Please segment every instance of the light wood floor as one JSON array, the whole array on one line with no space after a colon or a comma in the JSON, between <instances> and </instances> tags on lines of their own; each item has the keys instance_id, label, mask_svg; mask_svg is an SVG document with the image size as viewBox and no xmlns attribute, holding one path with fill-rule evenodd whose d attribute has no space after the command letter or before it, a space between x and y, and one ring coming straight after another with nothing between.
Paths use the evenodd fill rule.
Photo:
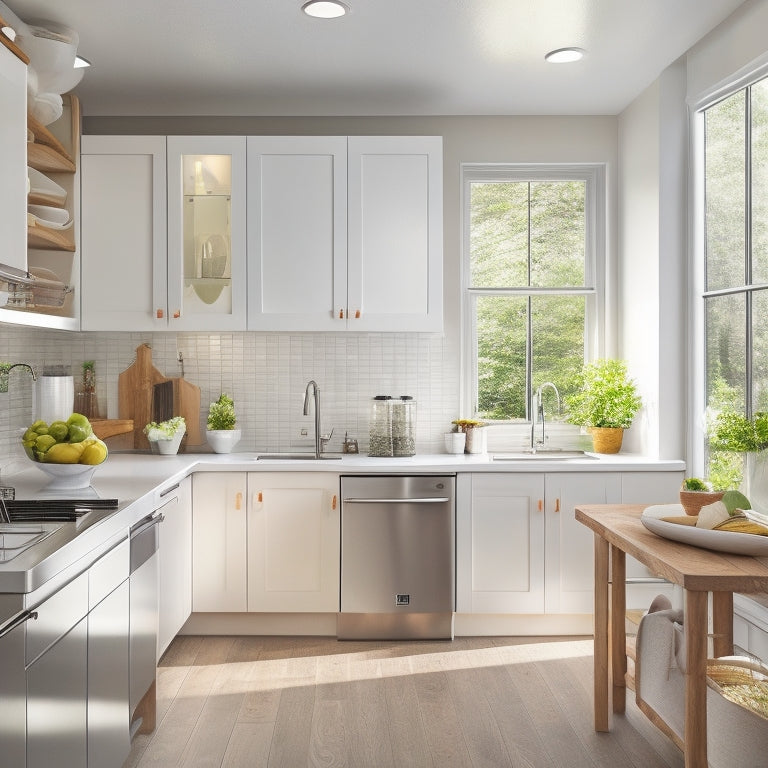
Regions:
<instances>
[{"instance_id":1,"label":"light wood floor","mask_svg":"<svg viewBox=\"0 0 768 768\"><path fill-rule=\"evenodd\" d=\"M317 766L359 768L526 767L530 766L682 768L682 754L637 711L630 691L626 715L614 717L610 734L595 734L592 724L592 638L461 638L451 642L340 642L332 638L234 637L177 637L158 667L158 712L155 733L136 737L127 766L220 766L251 768Z\"/></svg>"}]
</instances>

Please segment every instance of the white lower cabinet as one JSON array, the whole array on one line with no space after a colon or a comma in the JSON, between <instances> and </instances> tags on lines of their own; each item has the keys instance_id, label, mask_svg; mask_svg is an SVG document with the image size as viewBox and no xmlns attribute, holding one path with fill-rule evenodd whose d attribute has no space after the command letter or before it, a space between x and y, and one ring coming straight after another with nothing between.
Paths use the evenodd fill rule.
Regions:
<instances>
[{"instance_id":1,"label":"white lower cabinet","mask_svg":"<svg viewBox=\"0 0 768 768\"><path fill-rule=\"evenodd\" d=\"M573 508L578 503L606 503L619 500L620 476L613 473L524 473L460 475L457 516L457 611L461 613L588 613L592 611L593 591L593 535L573 518Z\"/></svg>"},{"instance_id":2,"label":"white lower cabinet","mask_svg":"<svg viewBox=\"0 0 768 768\"><path fill-rule=\"evenodd\" d=\"M339 612L339 553L340 541L339 476L331 473L308 473L251 473L248 478L250 502L248 517L248 611L267 612Z\"/></svg>"},{"instance_id":3,"label":"white lower cabinet","mask_svg":"<svg viewBox=\"0 0 768 768\"><path fill-rule=\"evenodd\" d=\"M247 541L246 532L247 472L200 472L193 476L193 578L192 598L193 612L242 612L247 610Z\"/></svg>"},{"instance_id":4,"label":"white lower cabinet","mask_svg":"<svg viewBox=\"0 0 768 768\"><path fill-rule=\"evenodd\" d=\"M594 537L591 530L574 519L574 508L578 505L616 503L667 503L675 501L681 480L680 472L561 472L557 473L472 473L459 475L457 485L457 609L458 613L579 614L592 613L594 596ZM628 585L627 607L648 607L647 594L668 590L666 582L654 578L634 560L627 558L627 570L638 583Z\"/></svg>"},{"instance_id":5,"label":"white lower cabinet","mask_svg":"<svg viewBox=\"0 0 768 768\"><path fill-rule=\"evenodd\" d=\"M157 655L159 659L189 617L192 611L192 501L191 478L187 477L175 488L161 495L160 511L164 517L159 529L159 571L158 600L159 610Z\"/></svg>"},{"instance_id":6,"label":"white lower cabinet","mask_svg":"<svg viewBox=\"0 0 768 768\"><path fill-rule=\"evenodd\" d=\"M261 473L203 473L193 475L193 611L201 612L337 612L339 607L339 476L333 473L291 472Z\"/></svg>"}]
</instances>

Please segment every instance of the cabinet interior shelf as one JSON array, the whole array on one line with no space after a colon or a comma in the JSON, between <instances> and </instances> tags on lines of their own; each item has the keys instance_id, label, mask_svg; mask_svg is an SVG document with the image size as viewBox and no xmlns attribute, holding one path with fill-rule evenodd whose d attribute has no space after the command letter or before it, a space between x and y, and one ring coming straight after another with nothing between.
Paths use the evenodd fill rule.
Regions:
<instances>
[{"instance_id":1,"label":"cabinet interior shelf","mask_svg":"<svg viewBox=\"0 0 768 768\"><path fill-rule=\"evenodd\" d=\"M27 235L29 248L34 248L44 250L61 250L71 252L76 250L71 227L66 230L56 230L48 228L37 223L35 226L28 226Z\"/></svg>"},{"instance_id":2,"label":"cabinet interior shelf","mask_svg":"<svg viewBox=\"0 0 768 768\"><path fill-rule=\"evenodd\" d=\"M45 126L32 116L28 115L27 124L34 137L34 141L28 143L27 149L28 155L28 165L42 172L75 172L76 168L74 160L72 156L58 138Z\"/></svg>"}]
</instances>

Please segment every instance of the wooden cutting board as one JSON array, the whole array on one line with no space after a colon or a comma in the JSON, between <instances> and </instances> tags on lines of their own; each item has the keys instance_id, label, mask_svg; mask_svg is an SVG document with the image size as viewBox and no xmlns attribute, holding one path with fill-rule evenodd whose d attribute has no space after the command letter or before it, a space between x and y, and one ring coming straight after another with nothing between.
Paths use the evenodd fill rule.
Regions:
<instances>
[{"instance_id":1,"label":"wooden cutting board","mask_svg":"<svg viewBox=\"0 0 768 768\"><path fill-rule=\"evenodd\" d=\"M118 418L123 419L132 419L134 423L133 438L133 448L149 450L149 444L143 431L146 424L154 420L153 402L156 385L170 381L173 394L173 416L184 416L187 426L186 445L201 445L203 441L200 428L200 388L181 378L170 379L166 377L153 365L151 347L145 343L136 348L136 361L118 376Z\"/></svg>"}]
</instances>

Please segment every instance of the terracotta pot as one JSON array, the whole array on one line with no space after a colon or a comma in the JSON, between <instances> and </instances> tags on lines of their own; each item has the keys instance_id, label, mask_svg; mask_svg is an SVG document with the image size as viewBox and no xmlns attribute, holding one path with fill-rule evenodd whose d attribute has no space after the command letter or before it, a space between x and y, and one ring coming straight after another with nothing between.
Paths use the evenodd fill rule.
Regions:
<instances>
[{"instance_id":1,"label":"terracotta pot","mask_svg":"<svg viewBox=\"0 0 768 768\"><path fill-rule=\"evenodd\" d=\"M598 453L609 454L614 454L619 452L621 448L623 437L623 428L591 427L589 431L592 432L594 451Z\"/></svg>"},{"instance_id":2,"label":"terracotta pot","mask_svg":"<svg viewBox=\"0 0 768 768\"><path fill-rule=\"evenodd\" d=\"M723 499L724 491L689 491L681 489L679 493L680 498L680 502L683 507L686 514L692 516L697 516L702 507Z\"/></svg>"}]
</instances>

